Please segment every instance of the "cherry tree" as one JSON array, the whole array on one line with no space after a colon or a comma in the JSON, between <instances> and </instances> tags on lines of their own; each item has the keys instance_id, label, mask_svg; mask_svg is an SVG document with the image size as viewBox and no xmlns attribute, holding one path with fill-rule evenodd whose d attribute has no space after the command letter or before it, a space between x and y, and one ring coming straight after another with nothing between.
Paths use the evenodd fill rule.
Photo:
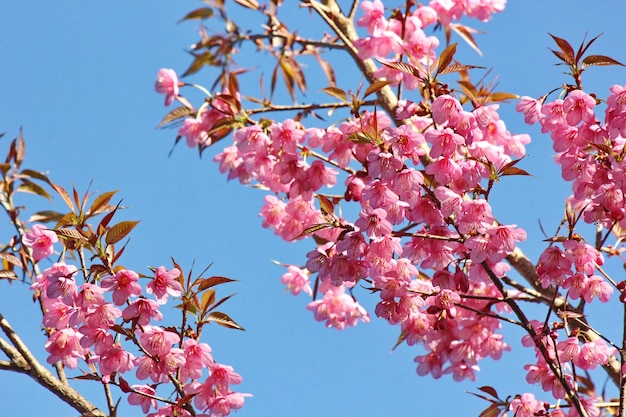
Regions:
<instances>
[{"instance_id":1,"label":"cherry tree","mask_svg":"<svg viewBox=\"0 0 626 417\"><path fill-rule=\"evenodd\" d=\"M198 23L200 39L190 47L191 63L187 69L159 69L154 87L170 108L160 124L179 129L175 140L212 157L227 178L253 189L262 203L260 224L285 241L309 245L298 264L286 264L280 281L291 294L309 297L304 307L324 326L340 330L381 319L397 329L398 338L389 344L414 349L417 375L478 382L474 394L486 402L482 415L564 416L624 415L624 338L603 334L585 312L624 302L625 280L608 273L608 263L623 264L626 86L615 85L606 92L585 92L582 73L596 66L621 65L615 58L595 53L597 36L577 45L552 34L553 54L568 71L562 86L539 97L499 91L484 69L458 60L461 49L480 51L480 39L471 21L487 22L504 9L506 1L350 1L210 0L181 19ZM118 219L125 209L114 192L93 193L59 185L41 171L24 168L26 142L21 134L10 143L2 170L1 204L13 231L3 239L1 279L28 284L41 310L46 358L37 359L0 310L0 369L29 376L85 416L115 416L121 400L150 416L225 416L245 406L247 395L236 388L243 378L203 341L208 323L243 329L221 309L230 296L217 296L216 288L233 280L162 259L145 271L123 265L124 252L134 250L127 238L138 222ZM547 225L540 257L530 260L518 246L528 238L522 225L504 223L492 205L493 195L515 176L528 177L523 164L530 135L509 131L501 115L501 105L514 105L528 124L537 124L551 137L564 182L572 184L561 224ZM513 345L521 345L534 354L518 392L505 392L480 380L479 370L485 359L500 359ZM61 201L65 211L26 211L21 201L25 193ZM73 378L102 385L106 407L101 409L72 387ZM593 381L602 380L602 372L615 385L616 399ZM523 329L522 340L505 339L505 326ZM298 27L297 15L316 18L316 27ZM166 317L163 305L175 302L178 317ZM376 308L369 312L359 301L375 297ZM194 74L205 74L203 85L186 81ZM313 87L322 92L311 99Z\"/></svg>"},{"instance_id":2,"label":"cherry tree","mask_svg":"<svg viewBox=\"0 0 626 417\"><path fill-rule=\"evenodd\" d=\"M521 345L535 351L535 362L526 365L528 384L539 384L549 399L538 399L530 392L501 398L495 388L483 386L479 395L490 403L483 415L596 415L614 409L623 416L623 394L616 403L595 390L587 374L601 365L622 393L621 342L604 337L585 317L586 306L623 297L624 285L603 270L605 259L621 260L624 220L624 145L622 137L623 86L614 85L604 99L583 90L582 73L592 66L622 65L612 57L590 53L597 36L575 48L566 40L552 34L555 55L569 70L570 81L538 98L497 91L487 80L471 81L479 68L456 61L457 39L478 52L475 29L459 21L464 17L486 21L505 8L505 2L385 2L300 1L299 6L326 24L321 34L290 30L290 21L281 19L282 2L259 3L245 0L233 2L256 13L266 22L258 27L242 27L228 17L231 4L211 2L187 15L185 19L213 19L201 28L201 39L190 48L193 60L183 78L207 66L217 75L210 89L182 82L173 68L159 71L155 88L170 106L177 99L181 104L166 115L161 124L180 122L177 139L202 152L231 136L233 141L213 158L229 179L267 191L261 211L262 225L287 241L309 239L312 247L299 265L289 265L281 280L293 294L306 293L313 298L307 306L316 320L341 330L373 318L358 302L365 289L380 298L373 315L400 329L397 344L420 345L416 373L437 378L449 373L454 380L475 380L479 363L486 358L498 359L511 348L501 332L503 322L518 326L526 332ZM528 124L538 123L551 136L564 181L572 182L572 195L565 203L565 217L554 234L545 236L545 251L533 262L517 247L528 235L519 225L501 223L488 202L494 188L504 186L508 177L529 175L519 166L531 137L509 132L499 113L499 103L519 99L517 106ZM246 53L250 44L275 60L271 77L260 76L260 98L239 87L238 79L250 70L237 64L238 56ZM298 104L299 93L307 91L306 61L313 57L326 78L328 102ZM349 60L361 78L340 84L335 69ZM207 95L196 107L183 95L182 87L198 88ZM281 104L277 85L282 84L294 104ZM530 316L529 302L545 305L539 316ZM596 225L596 232L586 238L580 224ZM217 18L224 22L224 32L215 30ZM332 121L321 120L320 112L328 112Z\"/></svg>"}]
</instances>

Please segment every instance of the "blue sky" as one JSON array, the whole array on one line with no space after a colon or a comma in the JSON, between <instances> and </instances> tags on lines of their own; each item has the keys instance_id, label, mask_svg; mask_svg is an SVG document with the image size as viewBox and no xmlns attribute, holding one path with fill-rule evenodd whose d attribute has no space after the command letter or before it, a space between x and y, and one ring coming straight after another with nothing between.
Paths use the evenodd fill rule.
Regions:
<instances>
[{"instance_id":1,"label":"blue sky","mask_svg":"<svg viewBox=\"0 0 626 417\"><path fill-rule=\"evenodd\" d=\"M47 171L55 182L83 192L93 180L92 191L118 190L125 207L124 218L140 220L124 256L123 265L147 273L147 266L169 265L170 255L186 269L195 261L197 271L212 262L211 273L240 280L220 290L239 293L222 308L248 330L244 333L212 326L205 335L218 361L232 365L245 378L240 390L254 394L237 416L364 416L478 415L488 404L465 393L483 385L494 385L506 395L527 390L522 365L532 360L532 353L521 349L517 329L504 331L514 350L501 361L485 361L477 383L454 384L449 377L436 381L416 376L413 359L420 351L403 345L390 354L399 330L376 319L344 332L326 329L305 309L308 299L285 294L279 279L284 270L270 262L302 263L311 243L287 244L260 226L259 212L264 194L227 181L211 160L219 148L207 150L201 159L181 143L168 158L176 131L154 129L164 114L163 98L152 91L157 69L167 67L182 73L191 62L184 49L196 40L197 22L175 23L188 12L202 5L197 1L80 2L35 0L27 2L5 2L0 8L0 58L3 70L0 79L0 131L6 132L1 152L22 126L27 142L26 167ZM614 18L624 8L620 0L604 0L600 9L583 0L528 0L511 3L487 25L474 24L489 33L478 38L483 58L461 44L459 58L465 63L493 68L500 90L537 97L567 81L547 47L552 47L548 32L569 40L576 46L588 32L588 38L604 32L592 51L626 62L626 27ZM502 111L510 131L534 135L523 166L534 177L506 179L493 196L494 212L502 222L522 225L530 236L522 248L535 257L544 246L538 220L550 231L555 229L563 210L563 198L570 194L552 160L549 139L526 125L509 104ZM75 416L75 412L25 376L0 373L0 398L5 416L31 415ZM0 309L45 361L38 316L27 286L0 281ZM611 84L626 84L625 68L591 68L585 79L589 90L604 96ZM93 401L102 405L101 391L88 382L76 381L77 389L87 389ZM355 72L346 61L339 72L340 79L350 79ZM363 292L358 299L373 313L374 299ZM293 23L304 32L315 27L311 19ZM194 76L193 81L208 84L214 79L206 72ZM140 409L123 406L123 416L141 416ZM0 236L7 236L10 229L2 222ZM596 314L611 314L615 307L608 306ZM309 19L301 11L297 19Z\"/></svg>"}]
</instances>

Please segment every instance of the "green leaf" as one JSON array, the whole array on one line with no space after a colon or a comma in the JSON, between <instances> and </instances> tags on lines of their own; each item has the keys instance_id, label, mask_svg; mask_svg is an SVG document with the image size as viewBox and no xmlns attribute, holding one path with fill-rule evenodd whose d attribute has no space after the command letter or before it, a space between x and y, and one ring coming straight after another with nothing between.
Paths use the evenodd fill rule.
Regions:
<instances>
[{"instance_id":1,"label":"green leaf","mask_svg":"<svg viewBox=\"0 0 626 417\"><path fill-rule=\"evenodd\" d=\"M208 315L206 322L214 322L225 327L241 330L246 330L243 328L227 315L225 313L217 312L213 312Z\"/></svg>"},{"instance_id":2,"label":"green leaf","mask_svg":"<svg viewBox=\"0 0 626 417\"><path fill-rule=\"evenodd\" d=\"M133 229L140 221L122 221L112 227L107 233L105 238L105 242L108 246L116 243L125 238Z\"/></svg>"},{"instance_id":3,"label":"green leaf","mask_svg":"<svg viewBox=\"0 0 626 417\"><path fill-rule=\"evenodd\" d=\"M176 23L180 23L187 20L191 20L195 19L200 20L209 18L213 16L214 14L213 9L207 7L203 8L199 8L190 12L184 17Z\"/></svg>"}]
</instances>

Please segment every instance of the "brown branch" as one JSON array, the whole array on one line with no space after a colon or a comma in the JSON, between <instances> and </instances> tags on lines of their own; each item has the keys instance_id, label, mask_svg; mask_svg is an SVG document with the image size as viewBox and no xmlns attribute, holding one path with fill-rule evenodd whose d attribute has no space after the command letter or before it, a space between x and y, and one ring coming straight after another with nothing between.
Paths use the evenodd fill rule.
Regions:
<instances>
[{"instance_id":1,"label":"brown branch","mask_svg":"<svg viewBox=\"0 0 626 417\"><path fill-rule=\"evenodd\" d=\"M65 402L80 413L84 417L108 417L103 412L68 385L63 383L36 360L30 351L15 332L1 313L0 316L0 327L7 336L15 348L11 355L19 354L24 362L20 362L19 358L11 358L13 363L39 384L54 394L60 399ZM6 353L11 350L6 348L7 343L4 340L4 344L0 344L0 348Z\"/></svg>"},{"instance_id":2,"label":"brown branch","mask_svg":"<svg viewBox=\"0 0 626 417\"><path fill-rule=\"evenodd\" d=\"M359 38L354 25L353 20L342 14L335 0L326 1L327 4L322 4L314 0L301 0L304 4L308 5L315 10L330 28L336 33L346 46L349 53L357 66L365 76L366 80L371 84L378 80L374 74L378 68L372 59L363 59L359 58L357 49L354 45L354 41ZM398 102L397 98L389 86L385 86L376 93L381 105L388 114L395 120L395 112Z\"/></svg>"},{"instance_id":3,"label":"brown branch","mask_svg":"<svg viewBox=\"0 0 626 417\"><path fill-rule=\"evenodd\" d=\"M494 273L485 261L481 264L491 280L502 295L506 303L518 318L522 326L535 342L535 345L557 379L562 386L573 405L581 417L589 417L582 405L576 391L571 388L564 376L561 369L555 364L546 347L541 341L537 339L537 334L526 315L514 299L509 296L507 291L502 282Z\"/></svg>"}]
</instances>

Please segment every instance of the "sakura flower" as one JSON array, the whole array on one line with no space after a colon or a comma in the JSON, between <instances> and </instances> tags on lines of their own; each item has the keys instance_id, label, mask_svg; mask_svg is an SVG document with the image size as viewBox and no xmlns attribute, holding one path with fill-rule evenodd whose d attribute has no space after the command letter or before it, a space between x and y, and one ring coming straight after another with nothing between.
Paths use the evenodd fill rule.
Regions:
<instances>
[{"instance_id":1,"label":"sakura flower","mask_svg":"<svg viewBox=\"0 0 626 417\"><path fill-rule=\"evenodd\" d=\"M80 344L81 333L72 328L65 328L60 330L55 331L49 336L48 340L45 344L45 349L50 354L47 359L48 364L53 364L59 361L62 361L64 365L72 369L77 367L79 358L83 358L86 352Z\"/></svg>"},{"instance_id":2,"label":"sakura flower","mask_svg":"<svg viewBox=\"0 0 626 417\"><path fill-rule=\"evenodd\" d=\"M113 300L116 305L121 305L125 303L131 295L136 296L140 295L142 288L137 282L139 278L138 274L133 271L124 269L116 273L115 276L104 278L101 282L101 288L106 291L113 291Z\"/></svg>"},{"instance_id":3,"label":"sakura flower","mask_svg":"<svg viewBox=\"0 0 626 417\"><path fill-rule=\"evenodd\" d=\"M142 326L147 325L152 318L159 321L162 320L163 316L159 310L159 304L155 301L144 298L139 298L128 305L122 312L122 318L127 321L137 319L137 323Z\"/></svg>"},{"instance_id":4,"label":"sakura flower","mask_svg":"<svg viewBox=\"0 0 626 417\"><path fill-rule=\"evenodd\" d=\"M154 396L156 395L156 390L148 385L134 385L130 387L136 391L129 394L128 400L129 404L133 405L137 405L141 406L143 413L147 414L151 408L157 409L158 405L156 400L147 396L140 394L143 393Z\"/></svg>"},{"instance_id":5,"label":"sakura flower","mask_svg":"<svg viewBox=\"0 0 626 417\"><path fill-rule=\"evenodd\" d=\"M162 265L155 270L155 277L146 287L146 292L150 294L154 294L158 303L161 304L165 304L169 295L174 296L180 296L182 293L182 286L178 279L180 272L178 269L173 269L169 271Z\"/></svg>"},{"instance_id":6,"label":"sakura flower","mask_svg":"<svg viewBox=\"0 0 626 417\"><path fill-rule=\"evenodd\" d=\"M165 106L169 106L179 94L179 83L178 78L176 72L172 69L164 69L159 70L157 74L157 79L155 85L155 89L157 93L164 94L166 95L165 100Z\"/></svg>"},{"instance_id":7,"label":"sakura flower","mask_svg":"<svg viewBox=\"0 0 626 417\"><path fill-rule=\"evenodd\" d=\"M102 375L109 375L114 372L124 373L124 372L132 370L134 367L133 361L134 357L131 353L126 351L118 344L115 344L100 355L100 370Z\"/></svg>"},{"instance_id":8,"label":"sakura flower","mask_svg":"<svg viewBox=\"0 0 626 417\"><path fill-rule=\"evenodd\" d=\"M292 265L288 266L288 272L281 277L281 281L293 295L299 295L303 290L306 294L311 295L312 291L310 284L309 276L308 271L305 270Z\"/></svg>"},{"instance_id":9,"label":"sakura flower","mask_svg":"<svg viewBox=\"0 0 626 417\"><path fill-rule=\"evenodd\" d=\"M55 232L46 228L43 224L35 224L31 227L30 231L25 234L23 238L23 244L31 249L33 257L36 262L47 257L53 253L53 244L59 241Z\"/></svg>"}]
</instances>

